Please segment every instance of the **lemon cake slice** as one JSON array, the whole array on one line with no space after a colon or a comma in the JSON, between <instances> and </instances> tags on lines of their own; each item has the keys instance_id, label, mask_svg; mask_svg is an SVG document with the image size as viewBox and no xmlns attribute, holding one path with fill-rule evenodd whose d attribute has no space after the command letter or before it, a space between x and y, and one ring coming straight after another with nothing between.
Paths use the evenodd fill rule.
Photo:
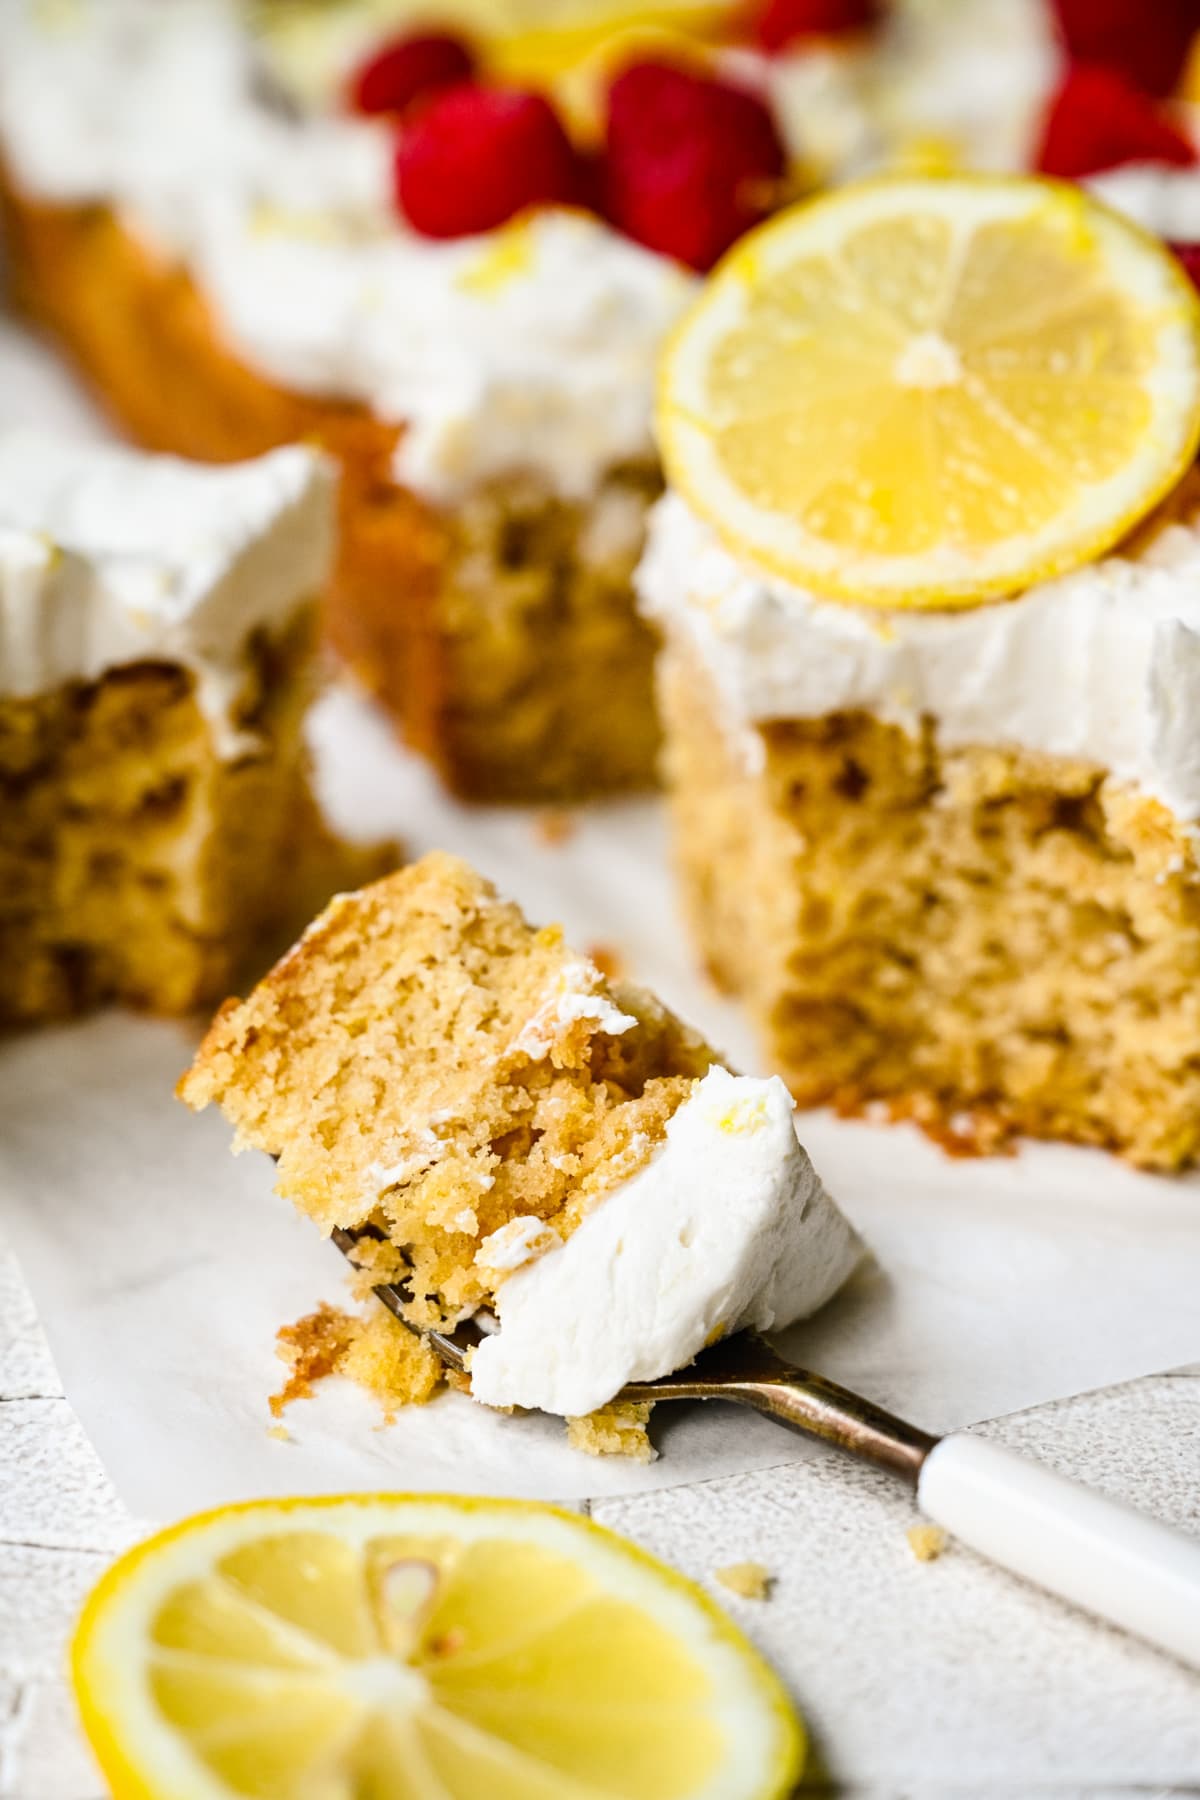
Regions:
<instances>
[{"instance_id":1,"label":"lemon cake slice","mask_svg":"<svg viewBox=\"0 0 1200 1800\"><path fill-rule=\"evenodd\" d=\"M296 869L318 824L308 789L301 723L309 698L314 611L333 548L333 480L322 458L303 449L282 450L245 465L215 471L117 449L63 443L21 430L0 436L0 1023L63 1015L111 999L174 1013L213 999L227 988L255 936L279 913L282 870Z\"/></svg>"},{"instance_id":2,"label":"lemon cake slice","mask_svg":"<svg viewBox=\"0 0 1200 1800\"><path fill-rule=\"evenodd\" d=\"M477 1400L579 1417L606 1405L626 1383L684 1366L709 1340L740 1327L783 1325L820 1307L849 1275L860 1249L800 1147L783 1083L733 1076L709 1047L645 990L609 982L554 929L535 930L464 863L437 853L383 881L336 900L246 1001L226 1003L178 1090L194 1110L216 1101L236 1129L236 1148L256 1147L277 1158L277 1188L322 1227L360 1230L366 1280L402 1280L413 1326L452 1326L483 1311L499 1321L474 1355L470 1385ZM428 1364L412 1360L396 1373L403 1399L428 1396Z\"/></svg>"},{"instance_id":3,"label":"lemon cake slice","mask_svg":"<svg viewBox=\"0 0 1200 1800\"><path fill-rule=\"evenodd\" d=\"M675 340L664 381L663 428L673 486L657 513L640 581L646 608L668 637L660 676L679 867L690 917L709 968L751 1005L771 1057L802 1104L886 1102L966 1147L1018 1131L1108 1146L1151 1168L1176 1169L1200 1152L1200 500L1190 465L1200 418L1200 317L1171 257L1083 196L1043 183L911 182L850 190L778 220L737 252Z\"/></svg>"}]
</instances>

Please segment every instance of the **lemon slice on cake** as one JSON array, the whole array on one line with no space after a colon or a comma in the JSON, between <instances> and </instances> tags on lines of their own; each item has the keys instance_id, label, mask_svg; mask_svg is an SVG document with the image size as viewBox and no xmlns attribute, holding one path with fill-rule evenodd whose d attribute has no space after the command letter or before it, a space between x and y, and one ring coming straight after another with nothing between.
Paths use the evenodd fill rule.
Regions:
<instances>
[{"instance_id":1,"label":"lemon slice on cake","mask_svg":"<svg viewBox=\"0 0 1200 1800\"><path fill-rule=\"evenodd\" d=\"M611 1533L555 1508L511 1502L386 1495L253 1503L201 1515L141 1545L111 1568L85 1607L72 1655L84 1726L117 1800L229 1800L230 1795L279 1800L613 1800L776 1800L791 1790L800 1763L801 1735L778 1681L717 1607L696 1587Z\"/></svg>"},{"instance_id":2,"label":"lemon slice on cake","mask_svg":"<svg viewBox=\"0 0 1200 1800\"><path fill-rule=\"evenodd\" d=\"M1195 455L1200 429L1200 302L1179 265L1162 246L1073 186L1029 178L885 179L845 188L780 215L744 239L719 267L668 346L661 375L658 428L670 481L731 547L804 587L843 600L887 607L945 607L1005 596L1104 553L1174 486Z\"/></svg>"}]
</instances>

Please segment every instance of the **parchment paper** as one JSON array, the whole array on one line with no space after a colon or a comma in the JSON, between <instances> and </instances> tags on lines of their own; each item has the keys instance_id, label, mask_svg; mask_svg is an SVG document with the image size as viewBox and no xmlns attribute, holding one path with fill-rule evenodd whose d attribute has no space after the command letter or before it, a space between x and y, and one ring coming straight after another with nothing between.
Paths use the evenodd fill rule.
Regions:
<instances>
[{"instance_id":1,"label":"parchment paper","mask_svg":"<svg viewBox=\"0 0 1200 1800\"><path fill-rule=\"evenodd\" d=\"M14 1242L71 1399L125 1500L138 1515L154 1518L249 1495L369 1487L439 1488L568 1498L638 1490L784 1462L810 1453L802 1440L726 1406L659 1408L656 1464L591 1459L567 1449L560 1424L540 1416L502 1418L449 1395L381 1430L374 1403L340 1383L290 1410L288 1443L269 1437L266 1397L279 1380L272 1342L278 1325L343 1292L340 1256L271 1192L272 1168L262 1157L231 1158L228 1130L215 1114L194 1119L171 1095L195 1037L190 1028L113 1015L13 1040L0 1050L0 1221ZM877 1263L819 1318L783 1340L798 1357L938 1431L1200 1358L1200 1181L1144 1177L1097 1153L1034 1145L1009 1158L954 1163L909 1129L849 1124L819 1113L802 1119L802 1135L828 1184L873 1247ZM660 809L655 801L589 809L564 844L545 844L530 813L467 809L450 803L353 693L331 693L312 722L323 792L337 820L360 834L401 833L415 853L438 844L467 855L540 921L561 920L580 947L605 944L748 1070L759 1066L743 1022L696 974L674 910ZM98 429L56 370L0 325L0 423L51 417L65 429Z\"/></svg>"}]
</instances>

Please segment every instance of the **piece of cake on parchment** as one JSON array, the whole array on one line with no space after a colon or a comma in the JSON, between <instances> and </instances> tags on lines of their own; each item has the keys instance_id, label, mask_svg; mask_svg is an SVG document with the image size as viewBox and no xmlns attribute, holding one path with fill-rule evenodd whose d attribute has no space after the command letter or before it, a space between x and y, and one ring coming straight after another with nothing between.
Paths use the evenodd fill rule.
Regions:
<instances>
[{"instance_id":1,"label":"piece of cake on parchment","mask_svg":"<svg viewBox=\"0 0 1200 1800\"><path fill-rule=\"evenodd\" d=\"M237 1130L236 1148L262 1148L277 1159L277 1188L321 1227L360 1230L364 1282L403 1281L412 1325L450 1328L483 1312L500 1321L474 1354L469 1377L475 1398L581 1418L607 1406L624 1384L685 1365L709 1340L745 1325L783 1325L816 1309L844 1282L860 1250L799 1145L783 1083L731 1075L709 1046L643 989L609 982L553 928L535 930L466 865L439 852L379 883L335 901L248 999L222 1008L179 1092L195 1110L215 1101ZM328 1309L291 1331L285 1343L300 1380L340 1367L390 1387L394 1401L428 1399L438 1376L433 1352L372 1309L363 1325ZM643 1449L642 1423L610 1410L575 1431L592 1449Z\"/></svg>"}]
</instances>

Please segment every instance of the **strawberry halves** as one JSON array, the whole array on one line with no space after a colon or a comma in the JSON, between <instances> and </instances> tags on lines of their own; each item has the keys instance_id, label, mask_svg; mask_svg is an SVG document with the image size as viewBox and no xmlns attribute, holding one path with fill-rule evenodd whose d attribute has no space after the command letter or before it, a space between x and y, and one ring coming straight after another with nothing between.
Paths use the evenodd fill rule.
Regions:
<instances>
[{"instance_id":1,"label":"strawberry halves","mask_svg":"<svg viewBox=\"0 0 1200 1800\"><path fill-rule=\"evenodd\" d=\"M778 51L793 43L814 38L840 36L867 29L879 22L882 12L880 0L766 0L754 23L754 32L759 43L769 51Z\"/></svg>"},{"instance_id":2,"label":"strawberry halves","mask_svg":"<svg viewBox=\"0 0 1200 1800\"><path fill-rule=\"evenodd\" d=\"M1177 242L1173 241L1168 243L1168 247L1180 262L1196 288L1200 291L1200 242Z\"/></svg>"},{"instance_id":3,"label":"strawberry halves","mask_svg":"<svg viewBox=\"0 0 1200 1800\"><path fill-rule=\"evenodd\" d=\"M1162 112L1152 100L1111 69L1080 64L1068 70L1048 112L1035 167L1042 173L1067 178L1079 178L1133 162L1156 162L1186 167L1198 161L1196 147Z\"/></svg>"},{"instance_id":4,"label":"strawberry halves","mask_svg":"<svg viewBox=\"0 0 1200 1800\"><path fill-rule=\"evenodd\" d=\"M475 72L475 58L469 46L457 36L441 33L410 34L390 40L357 69L349 84L348 96L353 109L368 115L403 113L416 101L447 87L469 80Z\"/></svg>"},{"instance_id":5,"label":"strawberry halves","mask_svg":"<svg viewBox=\"0 0 1200 1800\"><path fill-rule=\"evenodd\" d=\"M398 137L395 161L396 193L401 210L416 231L433 238L453 238L492 230L529 206L581 202L585 189L585 168L550 103L540 94L465 84L434 97Z\"/></svg>"},{"instance_id":6,"label":"strawberry halves","mask_svg":"<svg viewBox=\"0 0 1200 1800\"><path fill-rule=\"evenodd\" d=\"M1127 81L1153 95L1168 95L1179 81L1193 36L1200 30L1200 0L1052 0L1059 34L1069 56L1075 61L1108 66L1124 76Z\"/></svg>"},{"instance_id":7,"label":"strawberry halves","mask_svg":"<svg viewBox=\"0 0 1200 1800\"><path fill-rule=\"evenodd\" d=\"M731 83L655 60L630 65L615 81L610 91L607 142L601 178L603 207L610 220L636 241L699 270L706 270L749 227L766 215L786 166L785 151L768 108L758 97Z\"/></svg>"}]
</instances>

